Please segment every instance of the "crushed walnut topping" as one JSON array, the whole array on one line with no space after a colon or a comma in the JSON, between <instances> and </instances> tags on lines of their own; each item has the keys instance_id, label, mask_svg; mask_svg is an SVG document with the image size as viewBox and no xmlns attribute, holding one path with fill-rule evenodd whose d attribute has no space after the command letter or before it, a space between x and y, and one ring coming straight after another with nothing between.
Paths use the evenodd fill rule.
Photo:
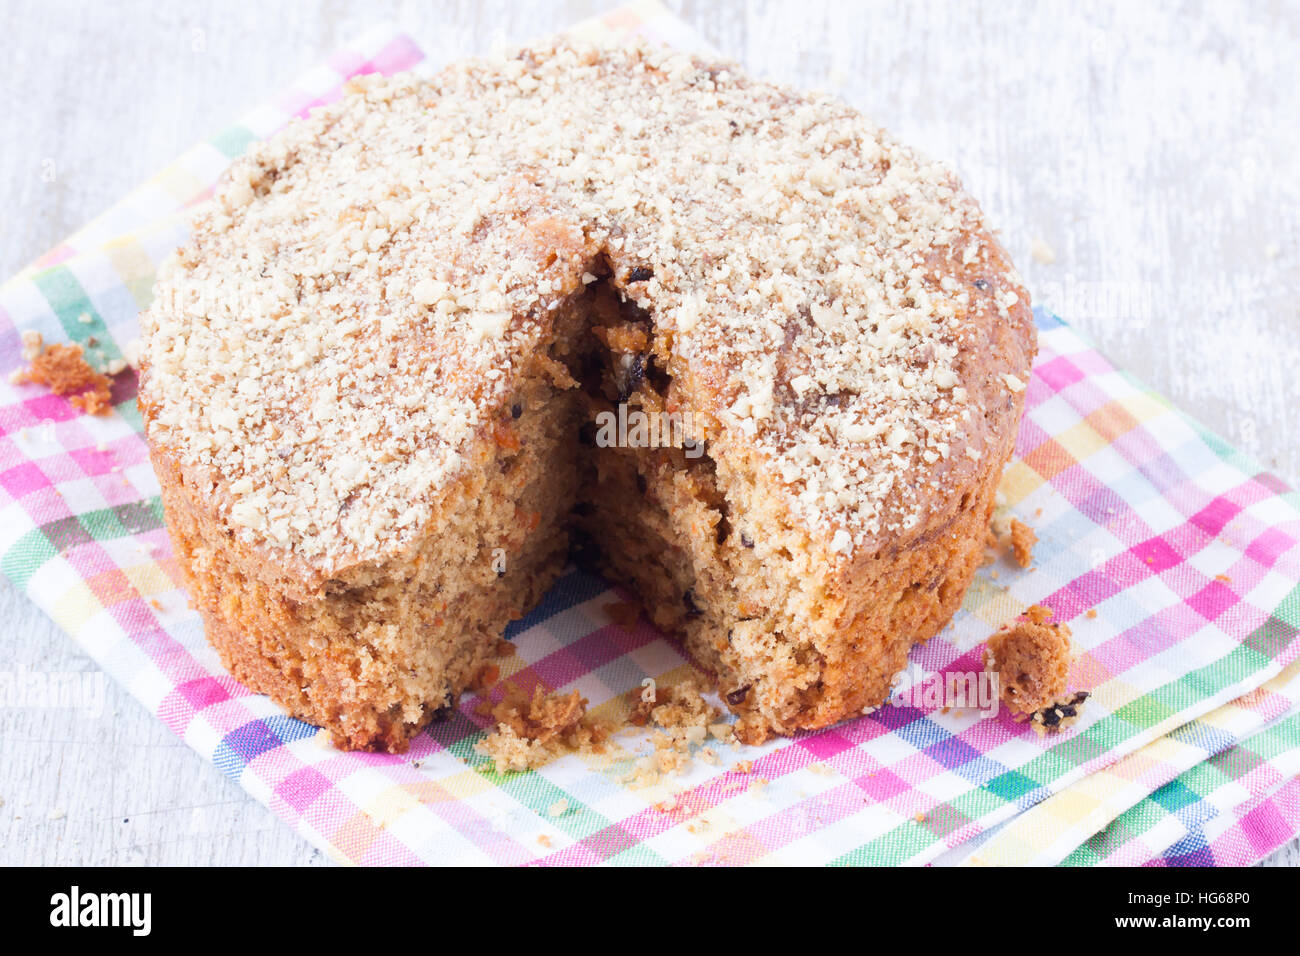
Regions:
<instances>
[{"instance_id":1,"label":"crushed walnut topping","mask_svg":"<svg viewBox=\"0 0 1300 956\"><path fill-rule=\"evenodd\" d=\"M193 237L164 267L144 327L142 400L151 436L206 482L241 538L329 566L389 554L418 535L444 488L475 461L472 451L508 395L514 372L551 335L553 314L599 274L651 316L676 386L722 453L755 454L791 513L844 559L877 536L918 526L930 499L975 472L990 440L984 408L1008 403L1028 379L1028 358L991 341L973 315L1026 321L1024 292L971 201L945 166L923 160L839 100L748 79L733 65L648 47L590 48L553 41L491 59L470 60L427 80L408 75L357 79L343 99L250 150L196 221ZM967 375L966 353L995 355L996 375Z\"/></svg>"}]
</instances>

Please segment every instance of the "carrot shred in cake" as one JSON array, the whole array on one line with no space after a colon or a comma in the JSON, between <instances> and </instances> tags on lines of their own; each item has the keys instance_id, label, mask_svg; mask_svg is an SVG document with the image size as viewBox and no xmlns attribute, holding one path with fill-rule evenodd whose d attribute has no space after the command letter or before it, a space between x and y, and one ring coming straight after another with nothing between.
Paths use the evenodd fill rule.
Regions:
<instances>
[{"instance_id":1,"label":"carrot shred in cake","mask_svg":"<svg viewBox=\"0 0 1300 956\"><path fill-rule=\"evenodd\" d=\"M470 689L476 691L484 690L494 685L500 679L500 668L498 664L490 662L484 665L480 670L471 684Z\"/></svg>"},{"instance_id":2,"label":"carrot shred in cake","mask_svg":"<svg viewBox=\"0 0 1300 956\"><path fill-rule=\"evenodd\" d=\"M30 365L14 374L10 380L15 384L35 384L45 386L59 396L70 396L71 404L89 414L102 415L111 410L111 391L108 377L97 371L85 361L82 347L76 344L68 345L56 343L46 346L40 345L30 359ZM29 355L30 351L25 342L24 355Z\"/></svg>"}]
</instances>

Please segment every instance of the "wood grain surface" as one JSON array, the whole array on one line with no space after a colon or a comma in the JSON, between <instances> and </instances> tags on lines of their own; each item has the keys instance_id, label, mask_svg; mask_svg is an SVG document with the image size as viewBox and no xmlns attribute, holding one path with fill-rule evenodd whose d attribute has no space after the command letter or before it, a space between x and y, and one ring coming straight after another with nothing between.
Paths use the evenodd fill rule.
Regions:
<instances>
[{"instance_id":1,"label":"wood grain surface","mask_svg":"<svg viewBox=\"0 0 1300 956\"><path fill-rule=\"evenodd\" d=\"M670 6L721 50L768 77L837 91L906 141L954 164L995 223L1034 295L1089 335L1105 353L1292 483L1300 482L1300 307L1296 299L1300 147L1300 5L1277 2L863 2L669 2ZM379 19L396 20L442 61L555 30L611 6L596 2L288 2L0 0L6 63L0 119L0 276L16 271L199 139L217 129ZM0 863L321 864L325 859L177 739L118 687L22 596L0 584L0 653L7 669L80 674L103 683L102 713L0 708ZM1292 843L1268 862L1300 865L1300 844Z\"/></svg>"}]
</instances>

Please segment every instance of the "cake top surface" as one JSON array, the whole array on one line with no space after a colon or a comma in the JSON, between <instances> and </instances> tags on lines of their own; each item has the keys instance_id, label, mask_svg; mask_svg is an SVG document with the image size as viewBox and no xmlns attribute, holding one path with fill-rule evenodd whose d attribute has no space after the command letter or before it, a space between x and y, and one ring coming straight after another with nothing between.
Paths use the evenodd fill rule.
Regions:
<instances>
[{"instance_id":1,"label":"cake top surface","mask_svg":"<svg viewBox=\"0 0 1300 956\"><path fill-rule=\"evenodd\" d=\"M973 474L991 439L988 415L1025 386L1032 349L1024 291L973 203L944 166L923 160L839 100L749 79L733 65L640 46L590 49L556 40L490 59L466 61L427 79L406 75L358 80L341 100L249 150L196 220L192 239L163 266L144 328L141 398L151 438L204 480L242 539L327 568L383 556L415 537L509 393L513 373L544 340L548 316L590 281L593 262L608 261L619 292L653 315L656 334L669 336L675 370L716 447L756 451L795 516L842 556L919 525L932 501Z\"/></svg>"}]
</instances>

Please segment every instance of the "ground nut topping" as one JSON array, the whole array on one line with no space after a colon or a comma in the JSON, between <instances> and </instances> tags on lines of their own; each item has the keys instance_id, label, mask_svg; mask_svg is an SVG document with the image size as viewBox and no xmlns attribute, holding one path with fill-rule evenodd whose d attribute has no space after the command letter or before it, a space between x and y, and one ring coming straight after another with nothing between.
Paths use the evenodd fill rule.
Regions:
<instances>
[{"instance_id":1,"label":"ground nut topping","mask_svg":"<svg viewBox=\"0 0 1300 956\"><path fill-rule=\"evenodd\" d=\"M652 315L657 335L671 340L671 372L721 445L756 450L788 493L790 513L845 555L881 533L916 526L931 496L971 474L985 444L983 406L1023 390L1029 371L1019 354L973 381L962 356L987 344L972 334L976 314L1009 317L1026 299L970 200L944 167L920 159L839 100L749 80L733 66L643 47L596 49L557 43L455 66L429 80L405 76L358 80L345 98L249 152L197 220L192 240L165 265L144 328L142 403L149 413L150 438L204 478L243 540L273 546L322 564L377 557L416 537L443 488L474 461L473 448L507 402L515 369L547 341L550 315L609 264L621 294Z\"/></svg>"}]
</instances>

